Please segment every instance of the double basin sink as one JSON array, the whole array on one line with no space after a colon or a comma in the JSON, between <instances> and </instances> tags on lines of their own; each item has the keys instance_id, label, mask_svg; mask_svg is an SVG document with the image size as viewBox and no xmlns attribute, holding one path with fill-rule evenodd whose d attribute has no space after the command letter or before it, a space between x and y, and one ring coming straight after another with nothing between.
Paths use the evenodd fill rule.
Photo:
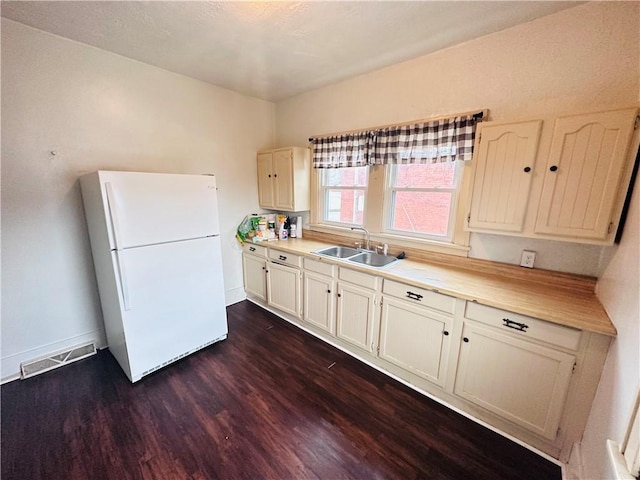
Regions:
<instances>
[{"instance_id":1,"label":"double basin sink","mask_svg":"<svg viewBox=\"0 0 640 480\"><path fill-rule=\"evenodd\" d=\"M398 260L399 259L393 256L380 254L368 251L364 251L349 247L341 246L332 246L313 252L317 254L346 260L352 262L377 268L382 268Z\"/></svg>"}]
</instances>

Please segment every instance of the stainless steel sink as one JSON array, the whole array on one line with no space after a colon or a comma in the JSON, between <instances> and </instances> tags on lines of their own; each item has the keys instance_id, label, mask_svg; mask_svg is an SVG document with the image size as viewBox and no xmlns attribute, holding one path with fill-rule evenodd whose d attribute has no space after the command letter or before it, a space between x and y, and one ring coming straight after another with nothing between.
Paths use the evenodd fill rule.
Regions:
<instances>
[{"instance_id":1,"label":"stainless steel sink","mask_svg":"<svg viewBox=\"0 0 640 480\"><path fill-rule=\"evenodd\" d=\"M359 253L359 250L350 247L340 246L334 246L330 247L316 251L313 253L339 258L344 258L351 257Z\"/></svg>"},{"instance_id":2,"label":"stainless steel sink","mask_svg":"<svg viewBox=\"0 0 640 480\"><path fill-rule=\"evenodd\" d=\"M353 262L363 264L369 266L376 267L380 268L390 264L398 260L399 259L393 256L380 254L371 252L362 252L357 255L349 257L347 260Z\"/></svg>"}]
</instances>

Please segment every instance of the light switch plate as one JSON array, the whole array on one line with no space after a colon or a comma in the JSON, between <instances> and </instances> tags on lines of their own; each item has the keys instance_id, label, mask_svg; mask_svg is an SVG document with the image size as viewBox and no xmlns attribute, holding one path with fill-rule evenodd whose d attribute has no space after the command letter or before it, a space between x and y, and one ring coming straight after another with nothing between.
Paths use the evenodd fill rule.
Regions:
<instances>
[{"instance_id":1,"label":"light switch plate","mask_svg":"<svg viewBox=\"0 0 640 480\"><path fill-rule=\"evenodd\" d=\"M520 266L528 268L534 268L534 264L535 260L536 252L527 250L523 250L521 260Z\"/></svg>"}]
</instances>

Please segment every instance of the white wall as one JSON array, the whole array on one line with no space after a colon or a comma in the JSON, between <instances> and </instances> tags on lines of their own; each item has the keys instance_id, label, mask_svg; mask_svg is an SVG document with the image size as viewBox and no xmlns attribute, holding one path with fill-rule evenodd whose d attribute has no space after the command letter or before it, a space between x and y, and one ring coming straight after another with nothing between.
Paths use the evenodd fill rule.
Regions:
<instances>
[{"instance_id":1,"label":"white wall","mask_svg":"<svg viewBox=\"0 0 640 480\"><path fill-rule=\"evenodd\" d=\"M640 386L640 205L640 176L635 185L632 203L621 242L607 268L597 285L597 294L617 329L618 334L611 346L581 445L581 453L583 464L583 479L598 479L611 478L607 472L607 461L605 443L608 438L622 444L631 414L636 395Z\"/></svg>"},{"instance_id":2,"label":"white wall","mask_svg":"<svg viewBox=\"0 0 640 480\"><path fill-rule=\"evenodd\" d=\"M225 287L229 304L243 298L240 251L234 239L235 228L246 213L257 210L255 151L274 146L274 104L258 100L2 19L2 353L2 379L18 372L19 362L93 338L104 343L101 313L77 177L96 168L178 173L214 173L217 178L223 249Z\"/></svg>"},{"instance_id":3,"label":"white wall","mask_svg":"<svg viewBox=\"0 0 640 480\"><path fill-rule=\"evenodd\" d=\"M572 113L631 106L638 103L640 49L640 2L595 2L586 4L444 50L297 96L279 103L276 109L277 145L305 145L309 136L487 108L493 120L515 120L531 118L552 118L555 114ZM534 241L512 237L472 234L470 256L519 264L521 249L537 250L536 267L590 275L601 274L600 260L607 248L558 242ZM546 120L543 129L553 129L553 122ZM540 145L541 153L549 146Z\"/></svg>"}]
</instances>

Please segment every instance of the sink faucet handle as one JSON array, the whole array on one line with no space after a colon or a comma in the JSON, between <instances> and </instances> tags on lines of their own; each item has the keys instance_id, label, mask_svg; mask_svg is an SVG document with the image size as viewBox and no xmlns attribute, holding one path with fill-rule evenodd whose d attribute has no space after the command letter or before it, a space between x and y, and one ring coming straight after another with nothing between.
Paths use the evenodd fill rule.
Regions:
<instances>
[{"instance_id":1,"label":"sink faucet handle","mask_svg":"<svg viewBox=\"0 0 640 480\"><path fill-rule=\"evenodd\" d=\"M388 244L384 243L382 246L382 250L384 255L387 255L388 253Z\"/></svg>"},{"instance_id":2,"label":"sink faucet handle","mask_svg":"<svg viewBox=\"0 0 640 480\"><path fill-rule=\"evenodd\" d=\"M354 244L357 250L360 250L362 246L362 243L360 242L354 242Z\"/></svg>"},{"instance_id":3,"label":"sink faucet handle","mask_svg":"<svg viewBox=\"0 0 640 480\"><path fill-rule=\"evenodd\" d=\"M382 246L384 245L379 245L375 246L375 252L379 254L380 254L384 247Z\"/></svg>"}]
</instances>

